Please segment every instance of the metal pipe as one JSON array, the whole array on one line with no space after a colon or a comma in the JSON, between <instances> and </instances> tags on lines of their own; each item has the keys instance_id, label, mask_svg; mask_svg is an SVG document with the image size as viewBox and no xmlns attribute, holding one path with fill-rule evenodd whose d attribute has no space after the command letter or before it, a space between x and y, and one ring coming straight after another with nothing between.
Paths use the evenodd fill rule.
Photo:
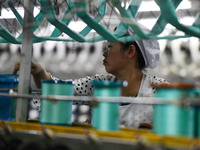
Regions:
<instances>
[{"instance_id":1,"label":"metal pipe","mask_svg":"<svg viewBox=\"0 0 200 150\"><path fill-rule=\"evenodd\" d=\"M99 102L103 101L105 102L122 103L141 104L166 104L170 105L189 106L200 106L200 102L199 98L187 98L189 97L178 99L173 99L149 97L135 97L137 98L129 97L103 97L85 96L69 96L53 95L41 96L43 95L25 94L20 94L13 92L8 93L0 93L0 96L5 96L9 97L25 99L25 100L32 99L44 99L52 101L62 100L71 101L88 101L92 103L93 102Z\"/></svg>"},{"instance_id":2,"label":"metal pipe","mask_svg":"<svg viewBox=\"0 0 200 150\"><path fill-rule=\"evenodd\" d=\"M29 94L30 84L31 74L30 76L31 69L32 51L32 47L33 21L34 17L33 16L34 0L24 0L24 6L25 12L23 26L22 45L22 49L20 59L20 66L19 81L19 85L18 89L20 94ZM16 117L16 121L26 122L27 121L28 113L28 101L23 101L20 96L17 102Z\"/></svg>"}]
</instances>

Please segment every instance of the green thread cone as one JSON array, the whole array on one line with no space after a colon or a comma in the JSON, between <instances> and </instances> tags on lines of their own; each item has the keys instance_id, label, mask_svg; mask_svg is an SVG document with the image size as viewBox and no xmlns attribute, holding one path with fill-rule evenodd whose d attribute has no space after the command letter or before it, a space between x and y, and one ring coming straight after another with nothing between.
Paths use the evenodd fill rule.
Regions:
<instances>
[{"instance_id":1,"label":"green thread cone","mask_svg":"<svg viewBox=\"0 0 200 150\"><path fill-rule=\"evenodd\" d=\"M163 105L154 105L153 122L153 132L161 135L180 136L184 136L193 137L194 135L194 116L195 112L193 107L190 107L186 108L182 106L162 104ZM155 93L155 97L162 98L176 99L177 100L179 99L183 96L189 97L193 97L194 95L194 88L184 88L164 87L160 87L158 88L157 88Z\"/></svg>"},{"instance_id":2,"label":"green thread cone","mask_svg":"<svg viewBox=\"0 0 200 150\"><path fill-rule=\"evenodd\" d=\"M72 112L72 101L62 101L64 100L51 101L43 99L42 98L41 105L41 110L40 119L40 123L49 124L66 125L70 125L72 124L71 120ZM52 80L46 80L42 82L42 95L69 95L67 96L73 95L74 89L74 85L71 83L73 82L66 81L68 82L60 81L56 82Z\"/></svg>"},{"instance_id":3,"label":"green thread cone","mask_svg":"<svg viewBox=\"0 0 200 150\"><path fill-rule=\"evenodd\" d=\"M100 102L99 101L98 106L94 107L92 111L92 127L95 129L106 131L112 130L116 131L119 130L119 103L104 102ZM123 84L123 82L119 82L115 81L116 82L106 81L92 81L91 84L94 85L94 96L99 97L117 97L121 96L121 87Z\"/></svg>"}]
</instances>

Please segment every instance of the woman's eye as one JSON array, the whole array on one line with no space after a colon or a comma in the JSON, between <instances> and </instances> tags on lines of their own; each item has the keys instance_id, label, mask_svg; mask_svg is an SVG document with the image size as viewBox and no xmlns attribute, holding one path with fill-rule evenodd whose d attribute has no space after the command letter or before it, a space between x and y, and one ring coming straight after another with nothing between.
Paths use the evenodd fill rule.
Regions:
<instances>
[{"instance_id":1,"label":"woman's eye","mask_svg":"<svg viewBox=\"0 0 200 150\"><path fill-rule=\"evenodd\" d=\"M113 46L110 45L107 47L111 48Z\"/></svg>"},{"instance_id":2,"label":"woman's eye","mask_svg":"<svg viewBox=\"0 0 200 150\"><path fill-rule=\"evenodd\" d=\"M108 45L105 49L106 50L108 50L112 47Z\"/></svg>"}]
</instances>

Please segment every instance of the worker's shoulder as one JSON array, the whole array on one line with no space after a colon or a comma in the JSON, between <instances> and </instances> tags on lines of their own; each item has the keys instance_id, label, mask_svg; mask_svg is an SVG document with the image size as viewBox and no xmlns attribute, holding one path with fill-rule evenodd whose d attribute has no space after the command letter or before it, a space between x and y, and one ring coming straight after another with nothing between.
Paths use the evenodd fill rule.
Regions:
<instances>
[{"instance_id":1,"label":"worker's shoulder","mask_svg":"<svg viewBox=\"0 0 200 150\"><path fill-rule=\"evenodd\" d=\"M162 83L168 83L168 81L164 78L157 75L145 74L146 78L149 78L147 79L151 81L150 82L154 84L157 83L157 84Z\"/></svg>"},{"instance_id":2,"label":"worker's shoulder","mask_svg":"<svg viewBox=\"0 0 200 150\"><path fill-rule=\"evenodd\" d=\"M115 81L116 79L117 78L113 75L109 74L97 74L91 77L93 80L107 81Z\"/></svg>"}]
</instances>

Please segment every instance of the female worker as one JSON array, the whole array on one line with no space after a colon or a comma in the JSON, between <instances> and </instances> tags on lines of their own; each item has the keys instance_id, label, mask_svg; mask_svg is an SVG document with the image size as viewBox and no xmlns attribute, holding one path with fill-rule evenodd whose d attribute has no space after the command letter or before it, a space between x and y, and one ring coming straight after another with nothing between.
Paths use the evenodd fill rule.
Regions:
<instances>
[{"instance_id":1,"label":"female worker","mask_svg":"<svg viewBox=\"0 0 200 150\"><path fill-rule=\"evenodd\" d=\"M128 83L127 87L122 87L122 91L121 95L131 97L146 97L152 96L155 90L151 86L152 83L157 83L166 82L164 79L149 75L143 70L146 68L154 68L158 65L159 59L159 55L160 51L159 44L156 40L152 39L148 40L141 40L130 42L113 42L109 43L103 54L104 57L103 64L106 70L109 74L106 75L98 74L94 76L88 76L84 78L74 80L74 87L75 95L92 95L93 91L93 86L89 84L91 80L110 80L127 81ZM133 128L137 128L144 124L151 125L152 121L152 117L153 109L152 105L132 104L125 104L120 106L120 125L127 127ZM37 87L41 89L41 80L46 79L59 80L53 76L49 73L39 64L32 62L32 72L33 78ZM17 63L14 68L13 74L16 74L19 69L19 63ZM125 35L130 34L131 31Z\"/></svg>"}]
</instances>

